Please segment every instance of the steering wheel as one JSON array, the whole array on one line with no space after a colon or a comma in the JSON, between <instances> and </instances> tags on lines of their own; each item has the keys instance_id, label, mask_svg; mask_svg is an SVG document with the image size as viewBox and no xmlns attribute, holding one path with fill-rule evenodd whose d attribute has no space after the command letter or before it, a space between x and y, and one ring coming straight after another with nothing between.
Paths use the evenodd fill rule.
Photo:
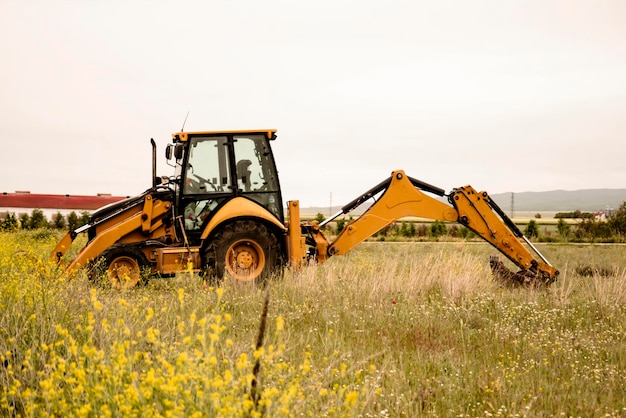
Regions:
<instances>
[{"instance_id":1,"label":"steering wheel","mask_svg":"<svg viewBox=\"0 0 626 418\"><path fill-rule=\"evenodd\" d=\"M192 179L191 180L191 181L197 183L197 186L198 190L201 190L203 184L207 184L211 186L211 187L214 191L218 191L215 185L210 181L194 173L193 172L192 176L197 178L200 181L196 181Z\"/></svg>"}]
</instances>

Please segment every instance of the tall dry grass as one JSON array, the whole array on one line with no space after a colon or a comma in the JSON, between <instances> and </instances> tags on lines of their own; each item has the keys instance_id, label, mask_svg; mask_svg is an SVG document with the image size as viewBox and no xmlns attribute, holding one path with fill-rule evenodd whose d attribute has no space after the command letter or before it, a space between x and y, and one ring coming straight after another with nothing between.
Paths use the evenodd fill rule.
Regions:
<instances>
[{"instance_id":1,"label":"tall dry grass","mask_svg":"<svg viewBox=\"0 0 626 418\"><path fill-rule=\"evenodd\" d=\"M173 279L154 279L146 286L122 292L92 286L82 274L67 279L45 261L54 239L33 234L2 235L0 239L0 416L76 415L235 416L617 416L626 415L626 256L626 246L541 246L542 252L562 270L561 279L549 289L506 289L493 282L488 267L489 246L473 244L364 244L349 255L295 272L289 271L263 289L247 284L226 283L219 289L208 287L195 275L183 272ZM255 348L266 291L270 296L263 349ZM576 273L583 264L598 267L590 277ZM253 379L261 399L257 404L251 393ZM252 373L257 359L260 366L257 376Z\"/></svg>"}]
</instances>

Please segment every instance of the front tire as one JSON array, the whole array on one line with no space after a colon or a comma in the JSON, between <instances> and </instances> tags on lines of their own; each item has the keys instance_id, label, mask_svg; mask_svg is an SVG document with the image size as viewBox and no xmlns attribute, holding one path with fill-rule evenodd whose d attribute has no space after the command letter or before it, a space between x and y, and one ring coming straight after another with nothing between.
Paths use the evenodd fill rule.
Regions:
<instances>
[{"instance_id":1,"label":"front tire","mask_svg":"<svg viewBox=\"0 0 626 418\"><path fill-rule=\"evenodd\" d=\"M125 245L114 245L103 252L101 256L96 264L97 268L96 275L98 279L103 278L108 284L117 289L128 289L134 287L141 281L143 272L149 265L148 260L142 252L136 248Z\"/></svg>"},{"instance_id":2,"label":"front tire","mask_svg":"<svg viewBox=\"0 0 626 418\"><path fill-rule=\"evenodd\" d=\"M204 254L206 263L210 270L212 268L217 279L222 280L227 272L235 281L263 283L280 265L281 255L281 248L275 234L271 233L265 225L250 220L239 220L225 226L215 237L207 247Z\"/></svg>"}]
</instances>

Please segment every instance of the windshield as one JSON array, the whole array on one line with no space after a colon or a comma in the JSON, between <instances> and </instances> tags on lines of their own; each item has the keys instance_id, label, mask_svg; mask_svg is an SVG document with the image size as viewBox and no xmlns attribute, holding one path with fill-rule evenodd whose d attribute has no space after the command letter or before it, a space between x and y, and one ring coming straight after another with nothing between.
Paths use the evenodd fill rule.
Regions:
<instances>
[{"instance_id":1,"label":"windshield","mask_svg":"<svg viewBox=\"0 0 626 418\"><path fill-rule=\"evenodd\" d=\"M187 194L221 193L230 191L230 176L229 161L227 157L227 137L222 136L220 137L195 137L191 139L183 192Z\"/></svg>"}]
</instances>

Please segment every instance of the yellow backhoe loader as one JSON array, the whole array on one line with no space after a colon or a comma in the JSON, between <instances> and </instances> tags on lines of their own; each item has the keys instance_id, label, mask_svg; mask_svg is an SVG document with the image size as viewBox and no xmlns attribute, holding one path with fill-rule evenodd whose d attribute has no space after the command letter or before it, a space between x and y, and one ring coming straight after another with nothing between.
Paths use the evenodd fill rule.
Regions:
<instances>
[{"instance_id":1,"label":"yellow backhoe loader","mask_svg":"<svg viewBox=\"0 0 626 418\"><path fill-rule=\"evenodd\" d=\"M277 138L275 129L209 132L177 132L166 149L166 158L175 169L173 176L157 178L156 173L156 144L152 139L152 187L139 195L104 207L94 212L86 225L71 231L58 243L51 256L59 263L65 263L64 255L78 234L87 233L87 243L73 260L67 264L66 269L89 268L93 275L98 265L114 287L131 287L138 283L144 271L165 276L189 269L218 280L227 275L238 281L262 281L285 264L296 269L306 262L324 263L331 256L344 254L369 237L398 219L411 216L458 223L467 227L496 248L522 270L514 274L496 257L492 257L491 266L495 274L516 283L534 285L551 284L559 273L541 254L485 192L478 192L469 186L457 188L446 195L444 190L407 176L403 170L393 171L390 177L358 197L321 224L301 222L298 200L288 201L286 223L278 175L270 143ZM345 227L332 243L321 232L324 224L352 211L370 199L374 203L360 216ZM448 204L430 195L448 198Z\"/></svg>"}]
</instances>

